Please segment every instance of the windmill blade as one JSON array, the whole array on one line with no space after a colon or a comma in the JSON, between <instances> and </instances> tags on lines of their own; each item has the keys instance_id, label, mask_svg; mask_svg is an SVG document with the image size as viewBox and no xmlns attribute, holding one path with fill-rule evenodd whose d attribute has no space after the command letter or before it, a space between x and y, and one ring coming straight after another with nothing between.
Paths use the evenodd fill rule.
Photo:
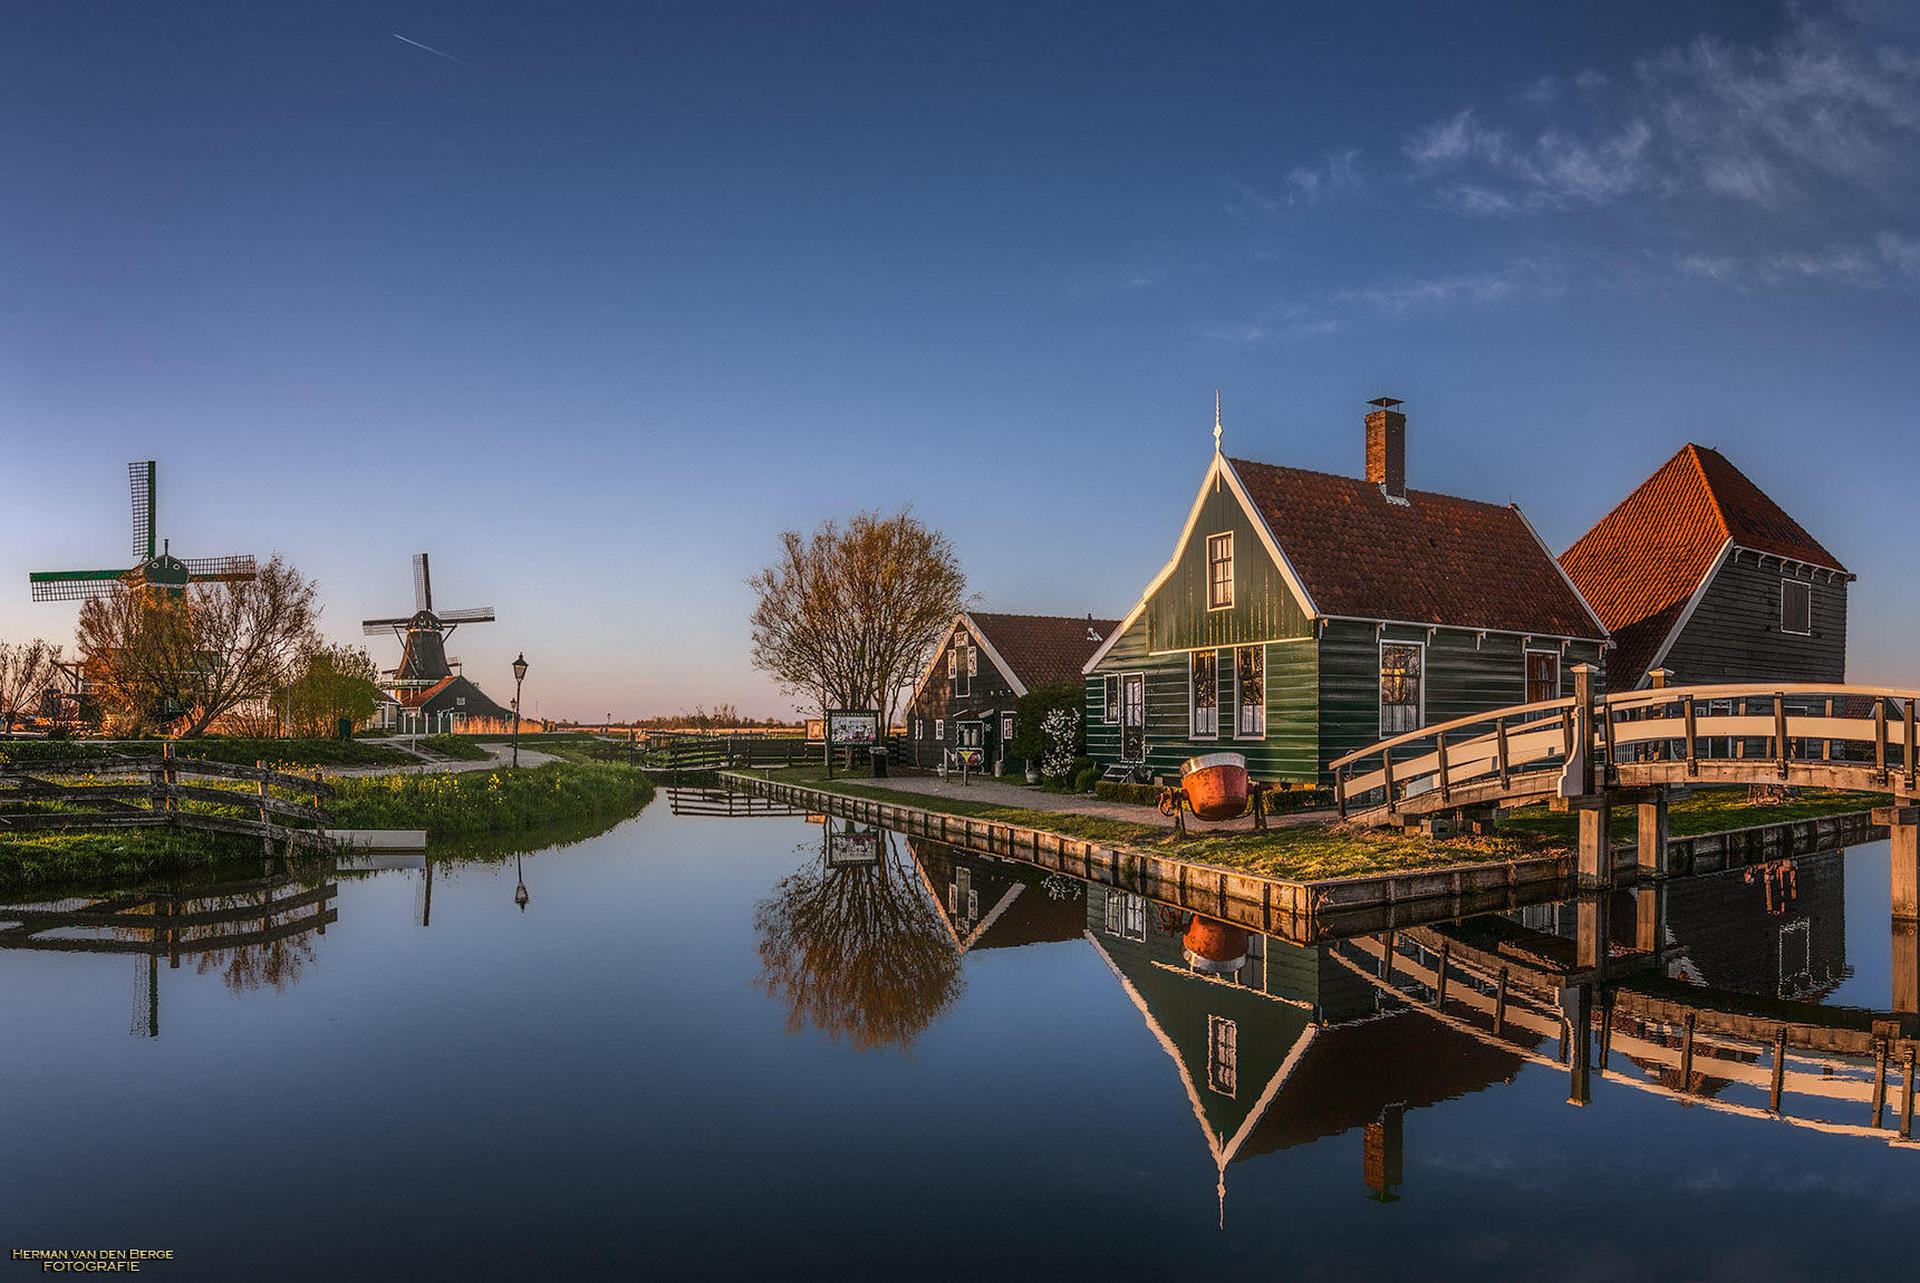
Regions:
<instances>
[{"instance_id":1,"label":"windmill blade","mask_svg":"<svg viewBox=\"0 0 1920 1283\"><path fill-rule=\"evenodd\" d=\"M405 627L410 621L410 617L394 617L396 618L377 619L363 621L363 631L365 635L374 636L381 635L393 629Z\"/></svg>"},{"instance_id":2,"label":"windmill blade","mask_svg":"<svg viewBox=\"0 0 1920 1283\"><path fill-rule=\"evenodd\" d=\"M132 515L132 555L144 562L151 561L155 554L155 497L156 463L152 460L129 463Z\"/></svg>"},{"instance_id":3,"label":"windmill blade","mask_svg":"<svg viewBox=\"0 0 1920 1283\"><path fill-rule=\"evenodd\" d=\"M436 615L443 623L491 622L497 619L492 605L441 612Z\"/></svg>"},{"instance_id":4,"label":"windmill blade","mask_svg":"<svg viewBox=\"0 0 1920 1283\"><path fill-rule=\"evenodd\" d=\"M413 561L415 606L417 611L431 611L432 607L428 553L422 552L415 554Z\"/></svg>"},{"instance_id":5,"label":"windmill blade","mask_svg":"<svg viewBox=\"0 0 1920 1283\"><path fill-rule=\"evenodd\" d=\"M215 558L196 558L182 559L191 580L195 582L238 582L256 579L257 567L255 559L251 554Z\"/></svg>"},{"instance_id":6,"label":"windmill blade","mask_svg":"<svg viewBox=\"0 0 1920 1283\"><path fill-rule=\"evenodd\" d=\"M29 575L33 601L80 601L109 596L123 585L128 570L95 570L86 571L34 572Z\"/></svg>"}]
</instances>

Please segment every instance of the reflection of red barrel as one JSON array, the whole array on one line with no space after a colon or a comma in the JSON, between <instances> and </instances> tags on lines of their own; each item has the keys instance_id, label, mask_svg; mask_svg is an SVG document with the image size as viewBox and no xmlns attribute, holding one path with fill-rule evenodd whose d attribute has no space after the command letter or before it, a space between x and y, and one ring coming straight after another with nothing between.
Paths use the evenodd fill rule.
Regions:
<instances>
[{"instance_id":1,"label":"reflection of red barrel","mask_svg":"<svg viewBox=\"0 0 1920 1283\"><path fill-rule=\"evenodd\" d=\"M1247 930L1219 920L1196 915L1184 935L1183 943L1186 960L1195 969L1215 973L1237 972L1245 962L1250 936Z\"/></svg>"},{"instance_id":2,"label":"reflection of red barrel","mask_svg":"<svg viewBox=\"0 0 1920 1283\"><path fill-rule=\"evenodd\" d=\"M1182 783L1192 814L1203 820L1223 820L1238 817L1245 811L1249 789L1249 783L1244 756L1232 751L1195 756L1182 765Z\"/></svg>"}]
</instances>

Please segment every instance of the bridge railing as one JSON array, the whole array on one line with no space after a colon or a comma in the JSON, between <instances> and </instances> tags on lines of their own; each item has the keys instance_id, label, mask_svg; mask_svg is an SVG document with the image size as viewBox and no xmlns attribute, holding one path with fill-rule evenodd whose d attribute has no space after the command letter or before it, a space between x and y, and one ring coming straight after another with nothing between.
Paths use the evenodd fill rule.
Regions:
<instances>
[{"instance_id":1,"label":"bridge railing","mask_svg":"<svg viewBox=\"0 0 1920 1283\"><path fill-rule=\"evenodd\" d=\"M1892 688L1791 684L1756 684L1655 689L1603 696L1584 710L1574 698L1505 707L1400 735L1331 762L1341 816L1373 823L1454 807L1582 792L1587 770L1593 783L1635 785L1686 781L1761 782L1772 780L1916 793L1920 760L1920 692Z\"/></svg>"}]
</instances>

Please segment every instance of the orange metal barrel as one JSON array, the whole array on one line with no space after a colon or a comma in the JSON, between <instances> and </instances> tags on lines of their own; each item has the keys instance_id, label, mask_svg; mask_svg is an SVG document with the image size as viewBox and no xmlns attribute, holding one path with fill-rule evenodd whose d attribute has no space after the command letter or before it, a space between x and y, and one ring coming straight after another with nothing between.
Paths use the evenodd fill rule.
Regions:
<instances>
[{"instance_id":1,"label":"orange metal barrel","mask_svg":"<svg viewBox=\"0 0 1920 1283\"><path fill-rule=\"evenodd\" d=\"M1249 789L1249 781L1243 754L1222 752L1197 756L1186 761L1181 768L1183 786L1193 815L1203 820L1223 820L1237 817L1245 811Z\"/></svg>"},{"instance_id":2,"label":"orange metal barrel","mask_svg":"<svg viewBox=\"0 0 1920 1283\"><path fill-rule=\"evenodd\" d=\"M1186 961L1195 969L1215 974L1236 972L1245 962L1251 935L1246 929L1215 919L1196 915L1183 936L1183 948Z\"/></svg>"}]
</instances>

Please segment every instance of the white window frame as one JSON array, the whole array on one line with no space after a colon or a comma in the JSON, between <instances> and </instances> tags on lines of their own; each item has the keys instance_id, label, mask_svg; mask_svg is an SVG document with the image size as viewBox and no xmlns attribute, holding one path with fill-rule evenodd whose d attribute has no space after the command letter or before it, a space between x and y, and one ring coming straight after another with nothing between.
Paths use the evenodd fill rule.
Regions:
<instances>
[{"instance_id":1,"label":"white window frame","mask_svg":"<svg viewBox=\"0 0 1920 1283\"><path fill-rule=\"evenodd\" d=\"M1104 907L1104 928L1107 934L1134 941L1145 941L1145 900L1129 892L1109 890Z\"/></svg>"},{"instance_id":2,"label":"white window frame","mask_svg":"<svg viewBox=\"0 0 1920 1283\"><path fill-rule=\"evenodd\" d=\"M1410 732L1405 730L1389 732L1384 726L1384 703L1381 679L1384 669L1384 649L1390 646L1412 648L1419 650L1419 678L1416 708L1416 724L1411 730L1422 730L1428 725L1426 705L1427 684L1426 643L1421 641L1404 641L1382 638L1377 641L1375 677L1377 728L1382 738Z\"/></svg>"},{"instance_id":3,"label":"white window frame","mask_svg":"<svg viewBox=\"0 0 1920 1283\"><path fill-rule=\"evenodd\" d=\"M1204 543L1208 605L1209 612L1233 608L1235 595L1234 537L1231 530L1208 535ZM1216 564L1225 564L1227 573L1224 581L1225 601L1216 603L1214 599L1214 568ZM1214 554L1216 541L1222 541L1226 556L1216 559Z\"/></svg>"},{"instance_id":4,"label":"white window frame","mask_svg":"<svg viewBox=\"0 0 1920 1283\"><path fill-rule=\"evenodd\" d=\"M1233 739L1252 742L1263 741L1266 737L1268 694L1268 648L1266 643L1232 648L1234 675L1233 688ZM1241 692L1243 667L1239 660L1241 651L1258 651L1260 655L1262 697L1260 705L1260 725L1257 733L1243 732L1241 710Z\"/></svg>"},{"instance_id":5,"label":"white window frame","mask_svg":"<svg viewBox=\"0 0 1920 1283\"><path fill-rule=\"evenodd\" d=\"M1555 664L1553 693L1548 698L1559 699L1564 679L1564 667L1561 654L1558 650L1536 647L1524 647L1523 652L1522 674L1522 702L1531 702L1530 691L1530 657L1537 654L1551 657ZM1424 655L1422 661L1422 694L1424 702Z\"/></svg>"},{"instance_id":6,"label":"white window frame","mask_svg":"<svg viewBox=\"0 0 1920 1283\"><path fill-rule=\"evenodd\" d=\"M967 649L967 675L970 680L977 676L978 647L970 642Z\"/></svg>"},{"instance_id":7,"label":"white window frame","mask_svg":"<svg viewBox=\"0 0 1920 1283\"><path fill-rule=\"evenodd\" d=\"M1804 636L1811 636L1813 619L1813 585L1807 581L1783 577L1780 581L1781 585L1780 610L1780 629L1783 635ZM1787 623L1787 590L1790 585L1800 587L1806 594L1806 620L1807 626L1804 630L1788 628Z\"/></svg>"},{"instance_id":8,"label":"white window frame","mask_svg":"<svg viewBox=\"0 0 1920 1283\"><path fill-rule=\"evenodd\" d=\"M943 744L945 743L944 734L945 718L933 718L934 734L934 739Z\"/></svg>"},{"instance_id":9,"label":"white window frame","mask_svg":"<svg viewBox=\"0 0 1920 1283\"><path fill-rule=\"evenodd\" d=\"M957 638L949 652L949 662L950 684L953 694L960 697L970 697L974 666L971 661L966 665L964 673L960 671L959 656L962 649L972 649L964 639Z\"/></svg>"},{"instance_id":10,"label":"white window frame","mask_svg":"<svg viewBox=\"0 0 1920 1283\"><path fill-rule=\"evenodd\" d=\"M1208 1084L1211 1090L1230 1098L1237 1096L1237 1022L1211 1013L1208 1018Z\"/></svg>"},{"instance_id":11,"label":"white window frame","mask_svg":"<svg viewBox=\"0 0 1920 1283\"><path fill-rule=\"evenodd\" d=\"M1121 720L1121 702L1123 695L1121 688L1121 678L1119 674L1110 673L1103 676L1103 724L1118 725Z\"/></svg>"},{"instance_id":12,"label":"white window frame","mask_svg":"<svg viewBox=\"0 0 1920 1283\"><path fill-rule=\"evenodd\" d=\"M1195 740L1219 740L1218 726L1221 695L1219 651L1215 650L1202 650L1189 653L1188 678L1189 738ZM1196 703L1197 689L1195 678L1195 666L1198 658L1204 655L1211 656L1214 664L1214 700L1211 710L1213 723L1210 729L1202 731L1199 725L1199 708Z\"/></svg>"},{"instance_id":13,"label":"white window frame","mask_svg":"<svg viewBox=\"0 0 1920 1283\"><path fill-rule=\"evenodd\" d=\"M957 651L950 646L947 653L947 675L950 680L957 676Z\"/></svg>"}]
</instances>

